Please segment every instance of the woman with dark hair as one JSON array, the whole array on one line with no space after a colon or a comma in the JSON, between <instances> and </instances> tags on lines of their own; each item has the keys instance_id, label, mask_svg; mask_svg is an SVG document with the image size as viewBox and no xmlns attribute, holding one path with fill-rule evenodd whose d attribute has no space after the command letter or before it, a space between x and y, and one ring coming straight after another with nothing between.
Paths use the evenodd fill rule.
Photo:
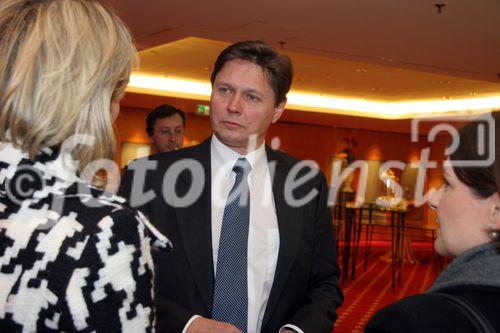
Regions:
<instances>
[{"instance_id":1,"label":"woman with dark hair","mask_svg":"<svg viewBox=\"0 0 500 333\"><path fill-rule=\"evenodd\" d=\"M444 184L432 194L429 203L430 207L437 211L437 222L439 226L439 233L435 243L435 250L440 254L454 258L426 293L405 298L379 311L369 322L365 331L370 333L377 332L500 332L500 326L500 230L500 202L498 177L500 165L497 159L488 165L475 162L484 160L487 152L499 151L498 136L494 134L499 131L500 120L497 113L493 118L494 124L490 129L484 121L471 122L459 130L459 145L446 162L443 169Z\"/></svg>"}]
</instances>

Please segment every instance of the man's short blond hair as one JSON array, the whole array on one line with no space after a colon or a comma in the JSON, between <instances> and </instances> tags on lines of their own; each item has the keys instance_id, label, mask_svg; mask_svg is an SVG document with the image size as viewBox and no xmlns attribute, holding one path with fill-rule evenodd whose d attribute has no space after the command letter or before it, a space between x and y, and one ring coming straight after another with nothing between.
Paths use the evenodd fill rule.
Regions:
<instances>
[{"instance_id":1,"label":"man's short blond hair","mask_svg":"<svg viewBox=\"0 0 500 333\"><path fill-rule=\"evenodd\" d=\"M116 143L110 111L110 101L117 101L123 96L132 66L137 63L137 52L128 29L113 11L96 1L74 0L0 0L0 141L13 143L34 158L42 148L58 146L74 135L87 135L94 139L92 145L79 145L73 151L73 157L79 161L79 172L93 160L114 157Z\"/></svg>"}]
</instances>

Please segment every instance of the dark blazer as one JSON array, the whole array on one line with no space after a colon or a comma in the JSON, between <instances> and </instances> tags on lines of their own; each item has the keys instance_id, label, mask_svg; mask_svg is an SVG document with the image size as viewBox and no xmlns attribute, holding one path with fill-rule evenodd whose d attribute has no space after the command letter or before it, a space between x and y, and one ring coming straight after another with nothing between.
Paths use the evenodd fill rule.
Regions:
<instances>
[{"instance_id":1,"label":"dark blazer","mask_svg":"<svg viewBox=\"0 0 500 333\"><path fill-rule=\"evenodd\" d=\"M156 293L158 303L157 312L158 327L161 332L180 333L189 319L196 314L211 318L214 283L211 226L211 161L210 156L211 140L207 139L199 145L173 152L156 155L134 161L125 172L120 192L124 196L130 198L134 171L139 180L137 170L144 168L145 161L156 161L157 167L146 172L144 192L152 190L157 198L139 207L151 220L173 243L174 249L170 254L154 253L157 272ZM321 171L294 191L295 198L302 198L312 190L318 193L310 202L300 207L291 207L285 202L284 185L288 173L299 161L285 154L266 147L268 162L277 164L273 180L273 190L280 235L280 246L276 271L272 288L263 320L261 333L277 333L284 324L294 324L307 333L330 333L337 316L336 309L342 304L343 296L339 286L339 275L330 214L327 204L328 192L324 176ZM200 163L204 172L203 187L200 196L191 206L180 208L166 202L162 194L162 185L165 174L171 165L182 159L192 159ZM175 181L175 190L181 198L193 186L201 185L202 179L194 179L191 172L182 171ZM173 186L171 180L166 180L165 186ZM309 171L303 168L302 173Z\"/></svg>"},{"instance_id":2,"label":"dark blazer","mask_svg":"<svg viewBox=\"0 0 500 333\"><path fill-rule=\"evenodd\" d=\"M426 293L405 298L378 311L366 326L365 333L375 333L390 332L419 333L464 332L462 333L476 332L473 325L456 305L436 293ZM456 297L473 305L487 319L496 331L500 333L500 318L498 314L500 309L500 288L496 287L474 286L457 286L444 289L439 293L445 293Z\"/></svg>"}]
</instances>

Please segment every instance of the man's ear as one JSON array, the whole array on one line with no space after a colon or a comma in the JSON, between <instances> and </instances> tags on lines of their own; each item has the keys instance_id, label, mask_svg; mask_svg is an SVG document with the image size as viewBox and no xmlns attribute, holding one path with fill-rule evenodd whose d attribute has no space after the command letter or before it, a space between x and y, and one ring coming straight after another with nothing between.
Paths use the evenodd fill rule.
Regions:
<instances>
[{"instance_id":1,"label":"man's ear","mask_svg":"<svg viewBox=\"0 0 500 333\"><path fill-rule=\"evenodd\" d=\"M285 108L286 102L286 98L284 101L279 104L279 105L275 107L274 113L272 121L273 124L277 122L283 113Z\"/></svg>"}]
</instances>

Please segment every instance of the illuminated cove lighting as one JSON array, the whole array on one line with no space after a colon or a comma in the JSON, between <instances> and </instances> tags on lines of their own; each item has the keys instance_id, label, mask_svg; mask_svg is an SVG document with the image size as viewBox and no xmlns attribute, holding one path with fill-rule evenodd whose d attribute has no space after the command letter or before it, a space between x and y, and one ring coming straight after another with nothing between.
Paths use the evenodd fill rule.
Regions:
<instances>
[{"instance_id":1,"label":"illuminated cove lighting","mask_svg":"<svg viewBox=\"0 0 500 333\"><path fill-rule=\"evenodd\" d=\"M392 103L345 98L300 92L293 90L287 95L288 99L287 108L296 110L377 118L388 119L402 119L425 115L430 116L440 116L448 114L465 114L479 113L492 110L500 109L500 96L447 100L412 100ZM131 92L182 98L188 98L209 101L211 92L211 84L207 82L166 77L152 76L133 73L126 91Z\"/></svg>"}]
</instances>

